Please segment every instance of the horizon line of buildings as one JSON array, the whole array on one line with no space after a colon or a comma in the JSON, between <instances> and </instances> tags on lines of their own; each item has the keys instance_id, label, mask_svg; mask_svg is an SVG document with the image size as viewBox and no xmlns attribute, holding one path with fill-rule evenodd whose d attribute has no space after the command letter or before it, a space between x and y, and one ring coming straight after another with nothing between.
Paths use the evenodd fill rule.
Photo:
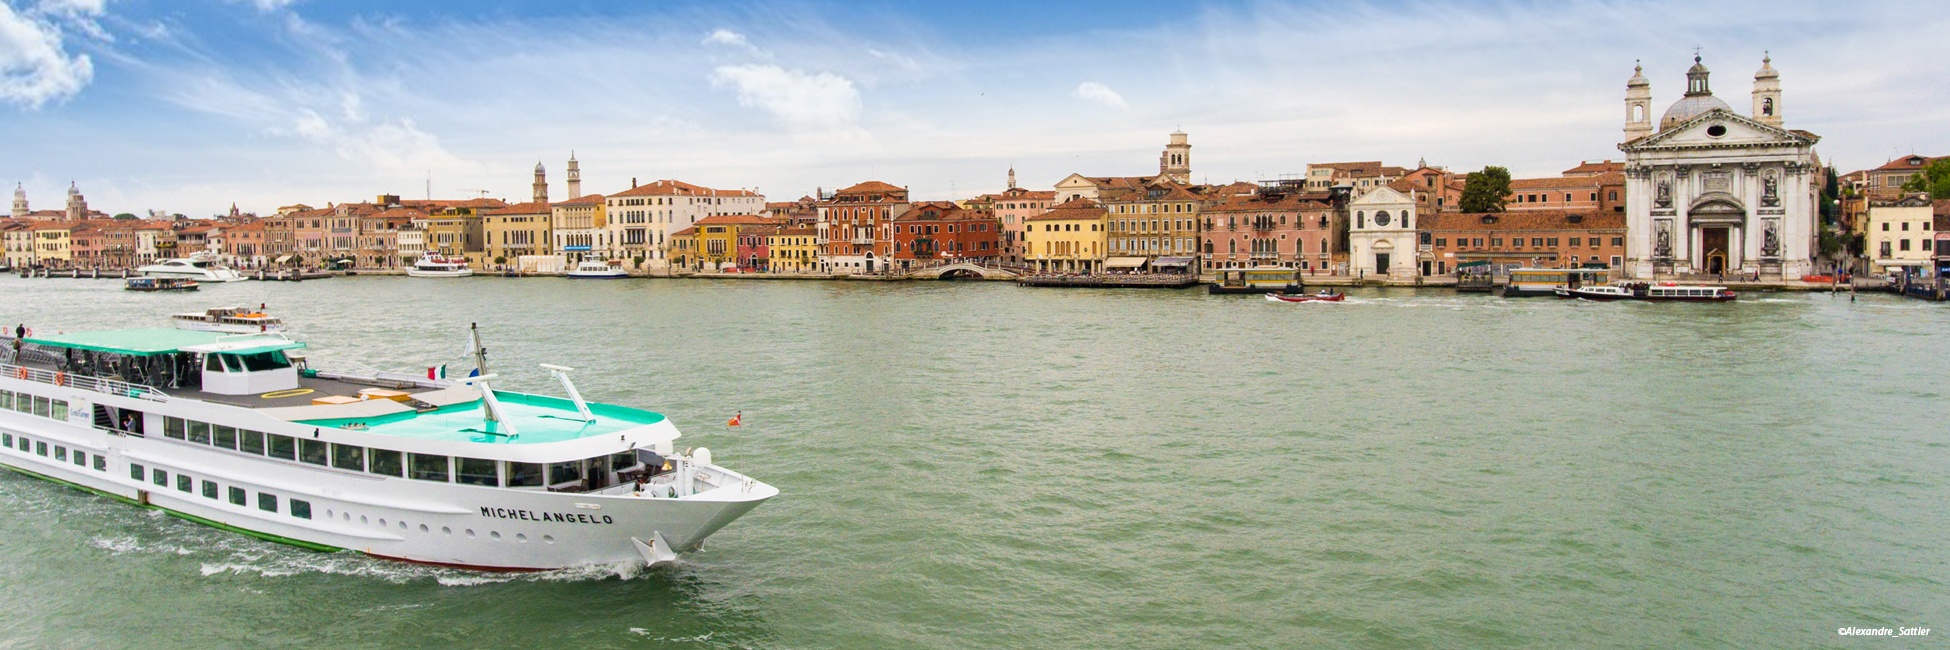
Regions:
<instances>
[{"instance_id":1,"label":"horizon line of buildings","mask_svg":"<svg viewBox=\"0 0 1950 650\"><path fill-rule=\"evenodd\" d=\"M1650 83L1638 70L1626 84L1623 161L1582 161L1557 177L1512 179L1501 213L1461 213L1465 176L1419 160L1413 169L1369 161L1308 164L1300 177L1218 185L1191 183L1191 145L1184 131L1171 133L1152 176L1069 176L1040 191L1020 187L1011 168L1005 191L950 201L916 201L906 188L875 180L779 203L746 189L715 189L667 178L605 194L582 193L579 160L568 158L567 199L551 201L544 166L536 164L531 201L513 204L498 199L412 200L390 195L318 208L296 203L263 218L236 210L216 219L115 219L91 209L72 183L65 210L33 212L17 185L11 218L0 223L8 265L127 267L197 251L246 268L289 265L401 268L428 254L465 258L475 266L549 272L593 258L639 269L877 273L966 260L1009 265L1050 273L1177 272L1273 265L1317 272L1401 277L1451 274L1464 265L1607 266L1633 277L1688 273L1768 275L1792 279L1817 270L1820 201L1828 173L1812 149L1819 136L1783 127L1779 75L1767 58L1755 76L1752 113L1742 116L1711 93L1708 71L1696 55L1684 95L1653 124ZM1838 226L1861 236L1873 269L1929 265L1945 211L1943 203L1900 193L1901 184L1937 158L1909 156L1845 176Z\"/></svg>"}]
</instances>

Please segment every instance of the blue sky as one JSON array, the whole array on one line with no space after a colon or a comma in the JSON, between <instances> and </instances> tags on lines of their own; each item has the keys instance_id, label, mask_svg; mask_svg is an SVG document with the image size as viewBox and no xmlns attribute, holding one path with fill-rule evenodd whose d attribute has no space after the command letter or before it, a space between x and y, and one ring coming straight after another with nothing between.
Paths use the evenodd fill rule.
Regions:
<instances>
[{"instance_id":1,"label":"blue sky","mask_svg":"<svg viewBox=\"0 0 1950 650\"><path fill-rule=\"evenodd\" d=\"M1583 161L1618 157L1624 82L1642 58L1658 110L1678 99L1694 47L1701 47L1718 95L1743 113L1764 50L1782 73L1786 125L1824 136L1817 150L1849 171L1909 153L1950 154L1950 84L1943 83L1950 17L1914 4L1754 2L1064 2L1060 3L398 2L83 0L0 0L0 181L23 182L36 209L57 208L71 179L105 212L164 210L202 217L238 206L263 213L285 204L357 201L388 192L442 198L487 195L525 201L534 163L548 166L554 199L565 199L562 169L572 149L582 164L585 192L609 193L659 178L758 190L776 201L872 179L908 186L922 198L955 198L1001 189L1011 164L1025 186L1045 188L1069 173L1118 175L1151 173L1167 134L1180 127L1191 135L1195 181L1226 182L1300 173L1308 162L1379 159L1408 167L1420 159L1461 171L1502 164L1522 176L1550 175Z\"/></svg>"}]
</instances>

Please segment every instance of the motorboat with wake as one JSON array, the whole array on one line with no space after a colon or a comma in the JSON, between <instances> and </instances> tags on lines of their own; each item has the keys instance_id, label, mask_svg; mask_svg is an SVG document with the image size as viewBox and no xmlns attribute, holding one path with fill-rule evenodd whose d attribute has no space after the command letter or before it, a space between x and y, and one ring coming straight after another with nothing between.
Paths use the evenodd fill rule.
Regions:
<instances>
[{"instance_id":1,"label":"motorboat with wake","mask_svg":"<svg viewBox=\"0 0 1950 650\"><path fill-rule=\"evenodd\" d=\"M1267 293L1265 298L1269 301L1292 303L1321 302L1340 302L1345 300L1345 294L1327 290L1323 290L1313 294L1290 295L1283 293Z\"/></svg>"}]
</instances>

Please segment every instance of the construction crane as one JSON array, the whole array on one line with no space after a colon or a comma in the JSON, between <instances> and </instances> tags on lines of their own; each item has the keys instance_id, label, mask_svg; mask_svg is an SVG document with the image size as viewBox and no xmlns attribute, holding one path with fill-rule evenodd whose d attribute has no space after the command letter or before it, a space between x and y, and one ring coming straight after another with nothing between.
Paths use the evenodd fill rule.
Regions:
<instances>
[{"instance_id":1,"label":"construction crane","mask_svg":"<svg viewBox=\"0 0 1950 650\"><path fill-rule=\"evenodd\" d=\"M463 192L478 193L480 198L486 198L492 191L485 189L462 189L457 191Z\"/></svg>"}]
</instances>

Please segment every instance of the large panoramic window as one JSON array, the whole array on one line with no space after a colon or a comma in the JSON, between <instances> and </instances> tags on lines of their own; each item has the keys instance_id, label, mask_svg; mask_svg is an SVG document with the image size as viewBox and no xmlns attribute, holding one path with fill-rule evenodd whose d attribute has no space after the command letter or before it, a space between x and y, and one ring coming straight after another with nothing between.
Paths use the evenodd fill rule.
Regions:
<instances>
[{"instance_id":1,"label":"large panoramic window","mask_svg":"<svg viewBox=\"0 0 1950 650\"><path fill-rule=\"evenodd\" d=\"M404 468L402 452L386 450L372 449L368 451L370 456L369 470L371 473L397 477L404 475Z\"/></svg>"},{"instance_id":2,"label":"large panoramic window","mask_svg":"<svg viewBox=\"0 0 1950 650\"><path fill-rule=\"evenodd\" d=\"M555 463L549 464L549 484L554 485L578 481L582 480L581 471L581 464L578 460L574 462Z\"/></svg>"},{"instance_id":3,"label":"large panoramic window","mask_svg":"<svg viewBox=\"0 0 1950 650\"><path fill-rule=\"evenodd\" d=\"M497 461L462 457L456 459L456 482L465 484L489 486L499 486Z\"/></svg>"},{"instance_id":4,"label":"large panoramic window","mask_svg":"<svg viewBox=\"0 0 1950 650\"><path fill-rule=\"evenodd\" d=\"M542 464L536 463L508 462L507 473L507 487L539 487L543 486L544 469Z\"/></svg>"},{"instance_id":5,"label":"large panoramic window","mask_svg":"<svg viewBox=\"0 0 1950 650\"><path fill-rule=\"evenodd\" d=\"M365 467L364 460L364 447L339 444L332 444L332 466L336 468L354 471L364 471Z\"/></svg>"},{"instance_id":6,"label":"large panoramic window","mask_svg":"<svg viewBox=\"0 0 1950 650\"><path fill-rule=\"evenodd\" d=\"M327 443L313 439L299 439L299 458L301 462L323 466L327 464Z\"/></svg>"},{"instance_id":7,"label":"large panoramic window","mask_svg":"<svg viewBox=\"0 0 1950 650\"><path fill-rule=\"evenodd\" d=\"M188 424L188 441L198 443L209 444L211 440L210 424L204 422L190 421Z\"/></svg>"},{"instance_id":8,"label":"large panoramic window","mask_svg":"<svg viewBox=\"0 0 1950 650\"><path fill-rule=\"evenodd\" d=\"M447 456L411 453L409 457L411 479L444 482L449 481L449 464Z\"/></svg>"},{"instance_id":9,"label":"large panoramic window","mask_svg":"<svg viewBox=\"0 0 1950 650\"><path fill-rule=\"evenodd\" d=\"M233 427L222 425L213 425L213 431L214 445L228 449L236 449L237 445L237 430Z\"/></svg>"},{"instance_id":10,"label":"large panoramic window","mask_svg":"<svg viewBox=\"0 0 1950 650\"><path fill-rule=\"evenodd\" d=\"M249 430L238 430L239 450L248 453L262 456L265 452L263 433Z\"/></svg>"},{"instance_id":11,"label":"large panoramic window","mask_svg":"<svg viewBox=\"0 0 1950 650\"><path fill-rule=\"evenodd\" d=\"M164 433L166 437L181 440L186 438L186 423L182 418L172 417L165 417L164 422Z\"/></svg>"},{"instance_id":12,"label":"large panoramic window","mask_svg":"<svg viewBox=\"0 0 1950 650\"><path fill-rule=\"evenodd\" d=\"M289 436L273 434L268 434L268 455L272 457L287 460L296 460L296 449L295 440Z\"/></svg>"}]
</instances>

